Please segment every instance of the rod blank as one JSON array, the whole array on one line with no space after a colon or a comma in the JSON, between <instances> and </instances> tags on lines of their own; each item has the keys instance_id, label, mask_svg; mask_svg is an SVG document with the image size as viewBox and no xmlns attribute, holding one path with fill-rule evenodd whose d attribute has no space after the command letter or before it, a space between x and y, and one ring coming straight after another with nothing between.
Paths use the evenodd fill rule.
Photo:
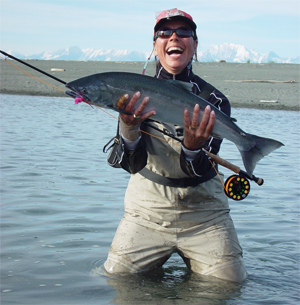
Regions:
<instances>
[{"instance_id":1,"label":"rod blank","mask_svg":"<svg viewBox=\"0 0 300 305\"><path fill-rule=\"evenodd\" d=\"M51 78L56 80L56 81L60 82L65 85L66 83L66 82L42 70L27 63L7 53L1 50L0 49L0 53L17 61L35 70Z\"/></svg>"}]
</instances>

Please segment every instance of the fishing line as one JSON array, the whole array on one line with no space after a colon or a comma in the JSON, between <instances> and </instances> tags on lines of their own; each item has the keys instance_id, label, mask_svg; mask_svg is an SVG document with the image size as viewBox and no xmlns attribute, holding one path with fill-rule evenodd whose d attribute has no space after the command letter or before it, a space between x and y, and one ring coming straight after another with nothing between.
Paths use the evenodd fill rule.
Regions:
<instances>
[{"instance_id":1,"label":"fishing line","mask_svg":"<svg viewBox=\"0 0 300 305\"><path fill-rule=\"evenodd\" d=\"M13 59L33 69L41 73L46 75L51 78L55 79L55 80L64 84L65 86L66 82L46 72L40 69L25 62L5 52L1 50L0 49L0 53L4 54L4 55Z\"/></svg>"},{"instance_id":2,"label":"fishing line","mask_svg":"<svg viewBox=\"0 0 300 305\"><path fill-rule=\"evenodd\" d=\"M169 133L167 133L152 125L144 121L143 123L148 126L158 131L163 133L168 136L181 143L181 140L173 135ZM229 197L226 188L222 179L217 169L214 164L214 163L211 159L211 157L208 157L209 160L223 186L224 191L227 196ZM147 132L143 130L139 130L143 133L150 136L166 142L168 143L168 140L165 139ZM113 118L119 121L120 121L120 118L118 118L109 113L100 107L95 105L96 107ZM122 95L117 102L117 104L118 104L120 100L123 104L124 99L124 95ZM183 145L176 142L173 142L173 144L181 147ZM231 196L233 200L234 198L235 200L234 196ZM204 149L205 153L207 152Z\"/></svg>"},{"instance_id":3,"label":"fishing line","mask_svg":"<svg viewBox=\"0 0 300 305\"><path fill-rule=\"evenodd\" d=\"M23 61L18 59L11 55L7 54L7 53L0 50L0 53L2 53L7 56L12 58L25 65L36 70L41 73L54 79L64 84L66 84L66 82L52 75L48 74L48 73L33 66ZM39 81L60 91L66 93L66 91L57 87L42 80L38 78L23 70L17 66L10 62L6 60L7 59L2 57L2 56L0 56L3 60L16 68L22 72L38 81ZM88 102L83 100L83 102L84 102L93 108L93 106L89 103ZM100 109L99 106L98 108Z\"/></svg>"},{"instance_id":4,"label":"fishing line","mask_svg":"<svg viewBox=\"0 0 300 305\"><path fill-rule=\"evenodd\" d=\"M219 174L219 173L214 164L212 160L211 159L210 157L209 160L216 173L217 174L219 179L221 182L221 183L223 186L225 192L226 194L226 189L223 181L220 175Z\"/></svg>"},{"instance_id":5,"label":"fishing line","mask_svg":"<svg viewBox=\"0 0 300 305\"><path fill-rule=\"evenodd\" d=\"M147 132L143 130L140 130L141 132L145 134L161 140L167 142L169 141L165 139L160 137ZM120 121L120 118L118 118L101 108L101 107L94 105L96 107L108 115L117 120ZM145 122L142 122L146 125L161 132L170 137L174 138L167 133ZM173 144L178 146L182 146L181 144L174 142ZM175 139L175 140L179 141L181 140L177 139L179 140Z\"/></svg>"},{"instance_id":6,"label":"fishing line","mask_svg":"<svg viewBox=\"0 0 300 305\"><path fill-rule=\"evenodd\" d=\"M16 68L27 75L39 81L56 89L65 93L65 90L59 88L44 81L34 76L23 70L17 66L12 63L8 61L4 58L1 56L0 56L3 60Z\"/></svg>"},{"instance_id":7,"label":"fishing line","mask_svg":"<svg viewBox=\"0 0 300 305\"><path fill-rule=\"evenodd\" d=\"M64 84L66 84L66 82L51 75L46 72L35 67L8 54L6 52L0 51L2 53L7 56L12 58L23 64L24 64L36 70L41 73L46 75ZM58 90L65 93L65 90L61 89L42 80L34 76L20 68L12 63L8 61L0 55L0 56L3 60L19 70L25 74L35 79L36 80L41 82ZM94 106L113 118L117 120L119 120L120 119L116 117L106 111L102 108L96 105L94 105ZM152 134L142 130L140 131L146 134L162 140L163 141L168 142L166 139L153 135ZM147 125L164 133L164 132L153 126L149 124L145 124ZM89 105L93 108L89 103L83 100L83 102L87 103ZM176 145L181 146L181 144L173 143ZM170 136L172 136L166 133L165 133L166 135Z\"/></svg>"},{"instance_id":8,"label":"fishing line","mask_svg":"<svg viewBox=\"0 0 300 305\"><path fill-rule=\"evenodd\" d=\"M216 155L210 153L203 149L208 157L211 164L219 178L223 186L226 195L230 198L234 200L242 200L248 196L250 190L250 186L248 179L255 181L258 185L262 185L264 181L262 178L258 178L253 175L250 177L247 173L243 171L238 167L223 159ZM224 184L222 179L219 174L214 164L214 163L219 164L239 174L237 175L233 175L228 178ZM66 85L66 82L52 75L10 55L0 50L0 54L1 53L37 71ZM1 56L0 57L5 61L25 74L35 79L60 91L66 93L66 91L48 83L32 75L18 67ZM148 126L154 129L179 142L180 143L173 142L174 146L175 145L181 146L182 141L171 133L160 129L144 121L143 123ZM166 142L170 142L165 139L142 130L143 133L161 140ZM114 116L95 104L94 106L115 119L119 121L120 119ZM144 67L143 74L149 60L153 52L152 51ZM122 95L119 100L120 101L124 102L124 95ZM91 106L93 108L87 101L81 100Z\"/></svg>"}]
</instances>

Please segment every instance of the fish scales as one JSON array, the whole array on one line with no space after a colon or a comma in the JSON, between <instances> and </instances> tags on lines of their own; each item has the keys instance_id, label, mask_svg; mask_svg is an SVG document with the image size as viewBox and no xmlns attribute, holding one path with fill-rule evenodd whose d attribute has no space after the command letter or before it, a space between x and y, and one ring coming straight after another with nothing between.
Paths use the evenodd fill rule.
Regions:
<instances>
[{"instance_id":1,"label":"fish scales","mask_svg":"<svg viewBox=\"0 0 300 305\"><path fill-rule=\"evenodd\" d=\"M101 107L108 108L120 112L116 104L121 95L125 93L131 95L139 90L141 93L140 101L135 105L138 107L144 97L149 96L149 102L144 111L155 110L156 114L151 117L155 120L168 123L184 126L184 108L192 112L195 104L198 103L200 107L200 111L199 120L201 120L204 108L208 105L215 111L216 117L215 124L213 129L212 136L220 138L225 138L234 143L240 152L247 173L251 176L258 161L276 149L284 145L280 142L272 139L261 137L245 132L228 116L204 99L192 93L193 84L174 80L163 80L148 76L133 73L123 72L107 72L87 76L73 81L66 84L66 87L72 90L72 96L75 94L91 104Z\"/></svg>"}]
</instances>

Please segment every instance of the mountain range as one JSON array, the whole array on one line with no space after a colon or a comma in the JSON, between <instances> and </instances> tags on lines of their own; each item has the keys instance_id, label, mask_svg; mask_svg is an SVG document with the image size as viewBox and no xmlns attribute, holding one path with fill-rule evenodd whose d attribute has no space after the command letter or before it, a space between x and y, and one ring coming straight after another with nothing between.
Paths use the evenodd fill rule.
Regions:
<instances>
[{"instance_id":1,"label":"mountain range","mask_svg":"<svg viewBox=\"0 0 300 305\"><path fill-rule=\"evenodd\" d=\"M108 49L110 50L89 48L87 49L82 49L76 46L75 46L51 52L43 52L38 54L26 55L11 51L7 52L21 59L59 60L102 61L144 61L149 57L150 53L138 51L122 50ZM238 45L230 43L225 43L221 45L212 45L209 49L197 53L198 61L203 62L215 62L222 61L240 63L268 63L272 62L277 63L293 63L300 64L300 55L296 58L282 58L273 52L271 51L265 54L260 54L252 49L247 48L242 45Z\"/></svg>"}]
</instances>

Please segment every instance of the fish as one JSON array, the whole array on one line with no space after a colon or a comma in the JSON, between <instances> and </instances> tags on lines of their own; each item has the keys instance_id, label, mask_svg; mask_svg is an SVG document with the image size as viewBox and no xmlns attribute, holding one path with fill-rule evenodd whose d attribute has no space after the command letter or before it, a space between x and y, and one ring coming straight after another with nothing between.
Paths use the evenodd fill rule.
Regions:
<instances>
[{"instance_id":1,"label":"fish","mask_svg":"<svg viewBox=\"0 0 300 305\"><path fill-rule=\"evenodd\" d=\"M201 119L205 108L208 104L215 113L215 122L211 136L221 139L226 139L234 143L240 152L247 173L252 176L256 165L262 158L284 145L284 144L274 139L257 136L244 131L236 124L234 119L225 114L212 104L192 92L193 84L175 80L165 80L139 74L126 72L104 72L83 77L67 83L66 87L72 91L65 91L69 96L82 98L87 103L98 107L111 109L118 112L122 112L117 106L118 99L125 93L131 95L138 91L141 93L141 98L136 104L136 109L145 96L149 97L149 101L143 112L155 110L155 115L151 116L151 119L161 122L184 126L184 109L188 109L191 113L196 103L200 106L199 122Z\"/></svg>"}]
</instances>

